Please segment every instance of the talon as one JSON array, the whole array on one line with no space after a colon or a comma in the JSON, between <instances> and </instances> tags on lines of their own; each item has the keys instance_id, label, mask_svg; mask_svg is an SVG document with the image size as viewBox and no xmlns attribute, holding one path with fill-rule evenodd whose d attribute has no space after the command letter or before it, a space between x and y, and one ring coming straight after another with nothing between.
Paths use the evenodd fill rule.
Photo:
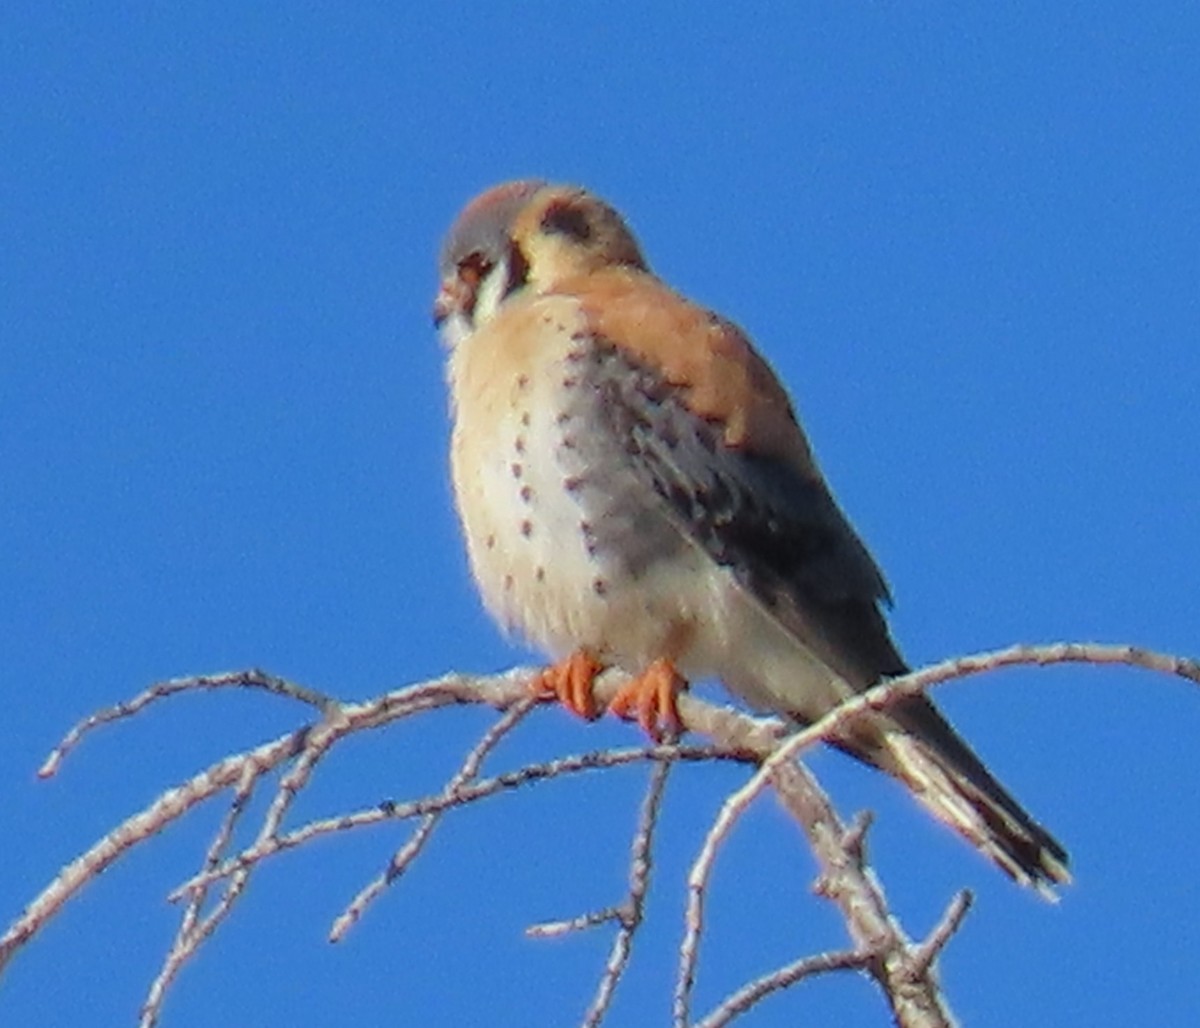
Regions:
<instances>
[{"instance_id":1,"label":"talon","mask_svg":"<svg viewBox=\"0 0 1200 1028\"><path fill-rule=\"evenodd\" d=\"M683 726L677 708L677 694L687 684L669 659L659 659L649 665L642 674L630 680L619 688L608 708L613 714L627 720L636 720L652 739L659 742L665 737L677 735Z\"/></svg>"},{"instance_id":2,"label":"talon","mask_svg":"<svg viewBox=\"0 0 1200 1028\"><path fill-rule=\"evenodd\" d=\"M564 660L545 669L531 680L529 688L531 693L540 698L553 698L573 713L587 720L593 720L599 715L593 691L595 679L604 668L588 651L581 649L573 653Z\"/></svg>"}]
</instances>

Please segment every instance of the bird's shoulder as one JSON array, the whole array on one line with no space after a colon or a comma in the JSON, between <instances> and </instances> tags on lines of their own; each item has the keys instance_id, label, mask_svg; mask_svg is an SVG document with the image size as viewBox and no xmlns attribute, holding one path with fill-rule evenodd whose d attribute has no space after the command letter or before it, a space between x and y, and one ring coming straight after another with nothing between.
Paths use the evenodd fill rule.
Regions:
<instances>
[{"instance_id":1,"label":"bird's shoulder","mask_svg":"<svg viewBox=\"0 0 1200 1028\"><path fill-rule=\"evenodd\" d=\"M630 362L658 376L670 389L677 390L685 406L696 416L720 427L722 443L732 451L781 460L805 475L818 475L811 451L795 417L792 404L777 375L737 324L682 296L651 274L632 268L611 268L559 282L554 294L573 297L580 319L579 329L600 343L619 349Z\"/></svg>"}]
</instances>

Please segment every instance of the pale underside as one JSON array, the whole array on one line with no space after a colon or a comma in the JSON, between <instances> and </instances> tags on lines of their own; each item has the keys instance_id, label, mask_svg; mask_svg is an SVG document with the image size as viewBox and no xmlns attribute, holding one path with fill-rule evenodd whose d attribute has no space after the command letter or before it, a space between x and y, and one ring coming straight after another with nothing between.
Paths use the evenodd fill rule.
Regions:
<instances>
[{"instance_id":1,"label":"pale underside","mask_svg":"<svg viewBox=\"0 0 1200 1028\"><path fill-rule=\"evenodd\" d=\"M855 691L771 617L735 576L680 530L669 509L625 465L622 447L599 408L606 398L597 387L597 354L576 301L553 294L516 306L487 324L453 352L450 369L458 399L452 450L452 472L472 567L488 609L502 623L558 658L582 647L634 674L664 655L688 678L718 677L753 706L765 710L787 710L809 721Z\"/></svg>"}]
</instances>

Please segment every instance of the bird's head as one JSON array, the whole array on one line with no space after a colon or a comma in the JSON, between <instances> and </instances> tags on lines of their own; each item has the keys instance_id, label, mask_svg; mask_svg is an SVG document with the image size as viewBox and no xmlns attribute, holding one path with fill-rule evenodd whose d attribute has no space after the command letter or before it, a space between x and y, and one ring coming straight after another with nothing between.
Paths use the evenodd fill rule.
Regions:
<instances>
[{"instance_id":1,"label":"bird's head","mask_svg":"<svg viewBox=\"0 0 1200 1028\"><path fill-rule=\"evenodd\" d=\"M444 243L439 258L440 285L433 311L434 320L451 346L494 316L507 299L522 291L553 292L556 283L571 276L610 266L646 268L639 246L619 214L605 202L580 188L522 179L493 187L472 200L457 218Z\"/></svg>"}]
</instances>

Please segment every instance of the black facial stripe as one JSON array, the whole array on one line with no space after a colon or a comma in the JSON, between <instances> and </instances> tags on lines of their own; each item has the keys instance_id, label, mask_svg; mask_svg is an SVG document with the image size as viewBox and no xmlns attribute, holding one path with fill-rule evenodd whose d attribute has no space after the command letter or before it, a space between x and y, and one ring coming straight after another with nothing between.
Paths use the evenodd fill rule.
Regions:
<instances>
[{"instance_id":1,"label":"black facial stripe","mask_svg":"<svg viewBox=\"0 0 1200 1028\"><path fill-rule=\"evenodd\" d=\"M580 242L587 242L592 236L592 226L585 211L567 202L558 202L550 204L544 213L541 222L541 229L548 234L559 234L568 236Z\"/></svg>"},{"instance_id":2,"label":"black facial stripe","mask_svg":"<svg viewBox=\"0 0 1200 1028\"><path fill-rule=\"evenodd\" d=\"M508 275L503 294L505 298L525 285L528 279L529 263L517 244L513 243L509 247L508 268Z\"/></svg>"}]
</instances>

